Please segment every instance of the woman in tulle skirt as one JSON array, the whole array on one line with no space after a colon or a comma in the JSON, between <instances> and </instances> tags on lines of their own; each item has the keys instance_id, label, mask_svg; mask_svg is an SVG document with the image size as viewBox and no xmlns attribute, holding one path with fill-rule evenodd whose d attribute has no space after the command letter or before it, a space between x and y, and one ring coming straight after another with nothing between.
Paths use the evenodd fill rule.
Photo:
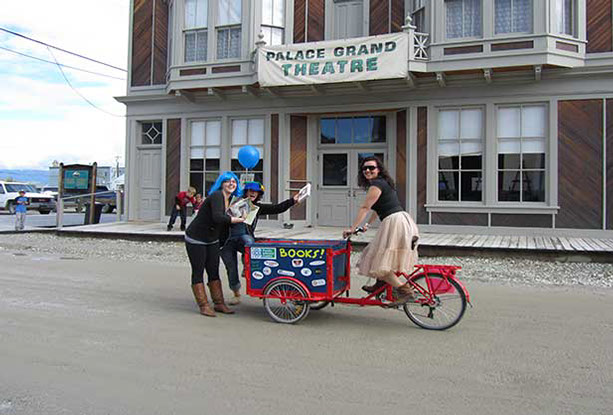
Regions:
<instances>
[{"instance_id":1,"label":"woman in tulle skirt","mask_svg":"<svg viewBox=\"0 0 613 415\"><path fill-rule=\"evenodd\" d=\"M379 217L381 224L374 238L363 251L358 264L358 270L360 274L376 279L375 285L362 287L365 291L373 292L386 283L397 289L398 295L397 299L392 305L404 304L414 298L413 290L409 284L402 281L395 273L400 272L411 274L418 258L417 249L419 234L417 226L409 214L401 207L393 181L382 162L377 157L366 157L362 161L358 175L358 185L367 191L366 199L361 207L351 228L343 232L344 238L354 232L357 227L364 222L370 210L374 211L364 226L365 230Z\"/></svg>"}]
</instances>

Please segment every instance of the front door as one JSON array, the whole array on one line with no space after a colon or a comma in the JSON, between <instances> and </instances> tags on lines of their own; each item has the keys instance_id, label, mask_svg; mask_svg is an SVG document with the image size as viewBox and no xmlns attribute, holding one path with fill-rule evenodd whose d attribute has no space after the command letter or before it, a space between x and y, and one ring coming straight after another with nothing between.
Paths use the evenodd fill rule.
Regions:
<instances>
[{"instance_id":1,"label":"front door","mask_svg":"<svg viewBox=\"0 0 613 415\"><path fill-rule=\"evenodd\" d=\"M159 221L161 217L161 147L157 148L142 148L138 150L138 172L139 194L138 205L139 212L138 216L140 220L152 220Z\"/></svg>"},{"instance_id":2,"label":"front door","mask_svg":"<svg viewBox=\"0 0 613 415\"><path fill-rule=\"evenodd\" d=\"M322 226L332 226L347 227L351 225L364 201L367 192L359 188L357 180L359 168L364 157L377 156L385 163L385 150L375 150L335 149L320 151L319 160L318 207L318 224Z\"/></svg>"}]
</instances>

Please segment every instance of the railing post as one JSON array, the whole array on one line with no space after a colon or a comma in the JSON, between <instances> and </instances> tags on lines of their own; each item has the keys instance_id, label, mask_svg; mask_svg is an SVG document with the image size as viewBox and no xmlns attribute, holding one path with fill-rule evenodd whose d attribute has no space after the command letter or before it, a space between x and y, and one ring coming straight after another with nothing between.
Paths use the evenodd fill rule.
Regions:
<instances>
[{"instance_id":1,"label":"railing post","mask_svg":"<svg viewBox=\"0 0 613 415\"><path fill-rule=\"evenodd\" d=\"M56 204L56 229L60 230L63 226L63 221L64 203L63 199L59 198Z\"/></svg>"},{"instance_id":2,"label":"railing post","mask_svg":"<svg viewBox=\"0 0 613 415\"><path fill-rule=\"evenodd\" d=\"M260 33L258 35L258 39L255 43L256 48L255 48L254 52L254 56L253 60L254 64L254 71L257 73L259 69L259 52L260 48L266 45L266 41L264 39L264 35L262 31L260 29Z\"/></svg>"},{"instance_id":3,"label":"railing post","mask_svg":"<svg viewBox=\"0 0 613 415\"><path fill-rule=\"evenodd\" d=\"M415 58L415 33L416 27L412 23L412 18L410 13L408 13L405 19L405 23L402 27L403 31L408 34L409 40L409 61L413 61Z\"/></svg>"},{"instance_id":4,"label":"railing post","mask_svg":"<svg viewBox=\"0 0 613 415\"><path fill-rule=\"evenodd\" d=\"M119 189L120 188L116 188L115 195L116 193L116 208L117 222L120 222L121 220L121 212L122 206L121 193Z\"/></svg>"}]
</instances>

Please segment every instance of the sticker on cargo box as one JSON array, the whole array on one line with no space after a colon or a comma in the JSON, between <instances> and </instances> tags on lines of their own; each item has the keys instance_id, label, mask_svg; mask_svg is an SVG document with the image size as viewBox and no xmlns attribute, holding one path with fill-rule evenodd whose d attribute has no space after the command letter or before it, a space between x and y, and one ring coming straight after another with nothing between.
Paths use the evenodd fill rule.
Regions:
<instances>
[{"instance_id":1,"label":"sticker on cargo box","mask_svg":"<svg viewBox=\"0 0 613 415\"><path fill-rule=\"evenodd\" d=\"M308 264L311 266L317 266L324 265L325 263L325 261L321 260L316 260L318 261L313 261Z\"/></svg>"},{"instance_id":2,"label":"sticker on cargo box","mask_svg":"<svg viewBox=\"0 0 613 415\"><path fill-rule=\"evenodd\" d=\"M264 275L268 276L271 275L272 272L271 268L267 267L264 267L262 271Z\"/></svg>"},{"instance_id":3,"label":"sticker on cargo box","mask_svg":"<svg viewBox=\"0 0 613 415\"><path fill-rule=\"evenodd\" d=\"M312 273L311 269L307 268L302 268L300 271L303 276L308 277L312 275Z\"/></svg>"},{"instance_id":4,"label":"sticker on cargo box","mask_svg":"<svg viewBox=\"0 0 613 415\"><path fill-rule=\"evenodd\" d=\"M292 259L292 266L295 267L303 267L304 264L302 259Z\"/></svg>"},{"instance_id":5,"label":"sticker on cargo box","mask_svg":"<svg viewBox=\"0 0 613 415\"><path fill-rule=\"evenodd\" d=\"M264 261L264 265L266 265L268 267L274 267L272 268L279 266L279 263L275 261L267 260L268 261Z\"/></svg>"},{"instance_id":6,"label":"sticker on cargo box","mask_svg":"<svg viewBox=\"0 0 613 415\"><path fill-rule=\"evenodd\" d=\"M277 249L269 247L251 247L251 259L258 260L264 259L267 260L272 260L277 259Z\"/></svg>"},{"instance_id":7,"label":"sticker on cargo box","mask_svg":"<svg viewBox=\"0 0 613 415\"><path fill-rule=\"evenodd\" d=\"M264 276L264 274L262 272L256 271L252 273L252 277L257 280L261 280Z\"/></svg>"},{"instance_id":8,"label":"sticker on cargo box","mask_svg":"<svg viewBox=\"0 0 613 415\"><path fill-rule=\"evenodd\" d=\"M283 270L279 270L277 271L278 275L287 276L295 276L295 273L293 271Z\"/></svg>"},{"instance_id":9,"label":"sticker on cargo box","mask_svg":"<svg viewBox=\"0 0 613 415\"><path fill-rule=\"evenodd\" d=\"M326 284L326 280L324 279L316 279L318 280L313 280L311 283L313 287L325 286L324 285Z\"/></svg>"}]
</instances>

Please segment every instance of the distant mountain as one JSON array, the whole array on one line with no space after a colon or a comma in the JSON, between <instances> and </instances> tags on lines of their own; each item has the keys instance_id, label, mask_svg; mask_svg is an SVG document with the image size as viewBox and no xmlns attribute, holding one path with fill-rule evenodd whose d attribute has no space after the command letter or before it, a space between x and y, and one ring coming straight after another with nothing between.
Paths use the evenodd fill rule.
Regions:
<instances>
[{"instance_id":1,"label":"distant mountain","mask_svg":"<svg viewBox=\"0 0 613 415\"><path fill-rule=\"evenodd\" d=\"M49 182L49 170L33 170L23 169L25 170L0 169L0 180L12 179L14 181L32 183L41 186L47 185Z\"/></svg>"}]
</instances>

